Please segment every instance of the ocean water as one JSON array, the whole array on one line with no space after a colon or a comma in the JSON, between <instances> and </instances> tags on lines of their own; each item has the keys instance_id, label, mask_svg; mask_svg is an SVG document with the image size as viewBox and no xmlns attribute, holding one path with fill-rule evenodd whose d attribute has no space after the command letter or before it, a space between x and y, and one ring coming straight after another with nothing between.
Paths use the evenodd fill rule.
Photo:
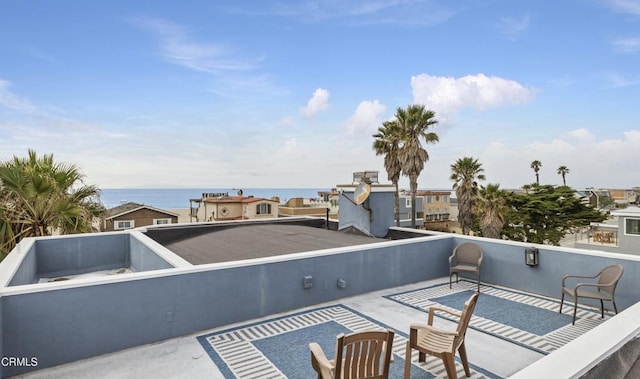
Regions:
<instances>
[{"instance_id":1,"label":"ocean water","mask_svg":"<svg viewBox=\"0 0 640 379\"><path fill-rule=\"evenodd\" d=\"M102 189L101 200L103 204L107 208L111 208L127 202L134 202L162 209L186 209L190 207L189 199L200 199L203 193L227 193L231 196L238 194L238 189L224 188L172 188L142 189L138 188L134 189L122 188L118 189ZM244 196L250 196L266 198L279 197L281 202L285 202L289 199L296 197L311 198L319 198L318 191L329 191L331 188L243 188L242 192Z\"/></svg>"}]
</instances>

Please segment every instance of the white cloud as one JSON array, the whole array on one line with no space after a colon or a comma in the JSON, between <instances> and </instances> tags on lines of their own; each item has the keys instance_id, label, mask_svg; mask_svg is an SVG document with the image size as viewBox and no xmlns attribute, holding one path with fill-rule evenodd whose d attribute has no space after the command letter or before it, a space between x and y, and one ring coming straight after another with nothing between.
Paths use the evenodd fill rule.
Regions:
<instances>
[{"instance_id":1,"label":"white cloud","mask_svg":"<svg viewBox=\"0 0 640 379\"><path fill-rule=\"evenodd\" d=\"M301 114L306 117L312 117L316 115L321 111L328 109L329 105L329 100L330 94L328 90L321 88L317 88L314 92L312 96L308 101L306 106L300 109Z\"/></svg>"},{"instance_id":2,"label":"white cloud","mask_svg":"<svg viewBox=\"0 0 640 379\"><path fill-rule=\"evenodd\" d=\"M623 13L628 13L638 15L640 15L640 2L637 0L604 0L605 4L609 7L615 11Z\"/></svg>"},{"instance_id":3,"label":"white cloud","mask_svg":"<svg viewBox=\"0 0 640 379\"><path fill-rule=\"evenodd\" d=\"M239 57L234 49L224 45L207 42L200 42L194 41L185 28L177 24L164 20L148 18L133 19L134 24L155 34L160 38L163 56L168 62L195 70L210 73L220 73L230 71L242 71L255 68L256 63Z\"/></svg>"},{"instance_id":4,"label":"white cloud","mask_svg":"<svg viewBox=\"0 0 640 379\"><path fill-rule=\"evenodd\" d=\"M608 82L610 87L617 88L621 88L625 87L634 86L640 84L640 79L630 78L616 72L608 72L604 74L604 79Z\"/></svg>"},{"instance_id":5,"label":"white cloud","mask_svg":"<svg viewBox=\"0 0 640 379\"><path fill-rule=\"evenodd\" d=\"M284 126L285 127L290 127L294 124L295 120L294 116L288 115L283 117L280 120L280 125Z\"/></svg>"},{"instance_id":6,"label":"white cloud","mask_svg":"<svg viewBox=\"0 0 640 379\"><path fill-rule=\"evenodd\" d=\"M636 179L640 177L640 167L636 164L640 158L638 154L640 150L640 130L626 131L622 137L598 140L589 132L583 129L566 133L566 137L580 137L573 140L560 137L548 141L537 141L523 145L493 143L474 152L485 169L488 182L499 182L503 188L518 188L525 184L535 182L535 175L529 164L534 160L541 160L540 184L562 185L562 178L557 173L557 168L563 165L569 168L570 172L567 176L567 184L575 188L595 187L612 188L630 188L638 184Z\"/></svg>"},{"instance_id":7,"label":"white cloud","mask_svg":"<svg viewBox=\"0 0 640 379\"><path fill-rule=\"evenodd\" d=\"M504 34L508 36L513 39L518 35L524 32L529 29L530 23L530 15L526 13L521 19L507 17L501 18L497 25L499 30Z\"/></svg>"},{"instance_id":8,"label":"white cloud","mask_svg":"<svg viewBox=\"0 0 640 379\"><path fill-rule=\"evenodd\" d=\"M433 1L415 0L351 0L347 1L325 0L311 0L298 2L294 5L280 1L274 11L279 15L294 18L298 21L302 20L311 21L320 21L329 19L347 22L352 25L388 24L409 25L431 25L441 23L449 19L466 8L462 6L453 6L448 3L444 6Z\"/></svg>"},{"instance_id":9,"label":"white cloud","mask_svg":"<svg viewBox=\"0 0 640 379\"><path fill-rule=\"evenodd\" d=\"M640 52L640 37L631 37L629 38L620 38L612 41L612 44L615 50L624 53L633 53Z\"/></svg>"},{"instance_id":10,"label":"white cloud","mask_svg":"<svg viewBox=\"0 0 640 379\"><path fill-rule=\"evenodd\" d=\"M595 137L592 133L587 130L583 128L573 130L567 133L567 136L571 137L579 141L584 142L589 142L593 141Z\"/></svg>"},{"instance_id":11,"label":"white cloud","mask_svg":"<svg viewBox=\"0 0 640 379\"><path fill-rule=\"evenodd\" d=\"M11 92L8 88L11 86L11 82L4 80L0 79L0 105L14 111L25 113L29 113L34 111L35 107L30 101L19 96Z\"/></svg>"},{"instance_id":12,"label":"white cloud","mask_svg":"<svg viewBox=\"0 0 640 379\"><path fill-rule=\"evenodd\" d=\"M427 108L435 111L439 121L446 121L453 117L460 110L468 107L481 110L494 107L528 102L534 97L537 91L533 88L527 87L515 81L497 77L491 77L483 74L469 75L460 78L431 76L426 73L411 77L411 84L413 91L414 102L424 104Z\"/></svg>"},{"instance_id":13,"label":"white cloud","mask_svg":"<svg viewBox=\"0 0 640 379\"><path fill-rule=\"evenodd\" d=\"M348 136L357 136L364 135L366 136L374 134L381 125L383 120L382 117L385 113L386 107L377 100L371 101L363 101L359 104L354 113L346 122L344 126L344 130Z\"/></svg>"}]
</instances>

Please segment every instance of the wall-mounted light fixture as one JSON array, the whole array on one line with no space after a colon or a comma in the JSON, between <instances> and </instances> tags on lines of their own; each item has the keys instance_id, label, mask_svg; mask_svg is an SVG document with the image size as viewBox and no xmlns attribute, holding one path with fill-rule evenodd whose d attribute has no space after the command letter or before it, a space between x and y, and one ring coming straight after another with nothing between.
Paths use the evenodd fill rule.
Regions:
<instances>
[{"instance_id":1,"label":"wall-mounted light fixture","mask_svg":"<svg viewBox=\"0 0 640 379\"><path fill-rule=\"evenodd\" d=\"M529 266L538 266L539 262L539 252L537 248L533 247L529 247L525 249L525 263Z\"/></svg>"},{"instance_id":2,"label":"wall-mounted light fixture","mask_svg":"<svg viewBox=\"0 0 640 379\"><path fill-rule=\"evenodd\" d=\"M304 289L308 289L312 288L313 284L313 277L311 276L304 276L303 279L303 287Z\"/></svg>"},{"instance_id":3,"label":"wall-mounted light fixture","mask_svg":"<svg viewBox=\"0 0 640 379\"><path fill-rule=\"evenodd\" d=\"M341 289L343 289L347 287L347 283L345 279L341 278L340 277L337 281L337 287Z\"/></svg>"}]
</instances>

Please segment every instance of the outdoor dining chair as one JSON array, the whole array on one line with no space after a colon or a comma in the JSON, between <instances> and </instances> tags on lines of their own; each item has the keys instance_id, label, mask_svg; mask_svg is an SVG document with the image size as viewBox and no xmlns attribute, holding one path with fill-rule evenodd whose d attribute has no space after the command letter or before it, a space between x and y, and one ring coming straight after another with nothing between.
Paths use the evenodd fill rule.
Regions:
<instances>
[{"instance_id":1,"label":"outdoor dining chair","mask_svg":"<svg viewBox=\"0 0 640 379\"><path fill-rule=\"evenodd\" d=\"M483 258L483 251L478 245L467 242L458 245L454 248L453 253L449 258L450 274L450 287L451 289L453 275L456 275L456 284L459 278L459 273L469 273L477 276L478 292L480 289L480 270Z\"/></svg>"},{"instance_id":2,"label":"outdoor dining chair","mask_svg":"<svg viewBox=\"0 0 640 379\"><path fill-rule=\"evenodd\" d=\"M309 344L312 366L318 375L318 379L385 379L389 377L389 370L392 359L392 351L394 332L390 330L371 330L337 335L335 358L329 361L321 347L315 342Z\"/></svg>"},{"instance_id":3,"label":"outdoor dining chair","mask_svg":"<svg viewBox=\"0 0 640 379\"><path fill-rule=\"evenodd\" d=\"M404 379L410 379L411 358L412 350L415 349L419 351L418 362L426 362L426 355L431 355L441 359L444 364L448 378L453 379L457 379L454 356L458 351L467 378L471 375L469 369L465 345L465 336L472 315L479 296L479 292L475 292L465 303L462 312L455 311L447 308L435 306L430 306L427 323L426 325L421 323L411 324L409 339L406 346L405 364L404 373ZM436 311L448 313L459 318L458 324L456 330L447 330L439 328L433 326L433 318Z\"/></svg>"},{"instance_id":4,"label":"outdoor dining chair","mask_svg":"<svg viewBox=\"0 0 640 379\"><path fill-rule=\"evenodd\" d=\"M574 308L572 324L575 326L578 298L596 299L600 301L601 317L604 318L604 301L611 301L613 305L616 314L618 313L615 301L615 290L618 282L622 276L624 271L623 266L619 264L615 264L606 267L596 274L591 276L571 275L565 275L562 280L562 294L559 312L561 313L565 295L571 296L574 300ZM567 286L566 281L571 278L578 278L593 279L598 278L597 282L592 282L578 283L574 286Z\"/></svg>"}]
</instances>

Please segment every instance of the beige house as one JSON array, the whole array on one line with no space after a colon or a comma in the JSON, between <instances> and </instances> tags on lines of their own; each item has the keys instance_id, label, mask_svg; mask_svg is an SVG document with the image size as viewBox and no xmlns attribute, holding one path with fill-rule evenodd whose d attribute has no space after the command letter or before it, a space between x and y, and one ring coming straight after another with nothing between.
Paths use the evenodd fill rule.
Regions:
<instances>
[{"instance_id":1,"label":"beige house","mask_svg":"<svg viewBox=\"0 0 640 379\"><path fill-rule=\"evenodd\" d=\"M424 228L430 230L446 230L448 226L448 222L450 218L450 205L451 191L425 190L427 191L418 191L416 195L424 198L422 204L424 219Z\"/></svg>"},{"instance_id":2,"label":"beige house","mask_svg":"<svg viewBox=\"0 0 640 379\"><path fill-rule=\"evenodd\" d=\"M100 231L113 231L129 229L145 226L168 224L174 224L178 222L178 214L173 212L160 209L145 205L132 202L129 202L107 210L107 214L102 223Z\"/></svg>"},{"instance_id":3,"label":"beige house","mask_svg":"<svg viewBox=\"0 0 640 379\"><path fill-rule=\"evenodd\" d=\"M225 193L221 194L207 194L205 193L201 199L191 199L191 222L241 220L252 219L273 218L278 217L278 211L279 201L276 199L257 198L252 196L229 196Z\"/></svg>"}]
</instances>

